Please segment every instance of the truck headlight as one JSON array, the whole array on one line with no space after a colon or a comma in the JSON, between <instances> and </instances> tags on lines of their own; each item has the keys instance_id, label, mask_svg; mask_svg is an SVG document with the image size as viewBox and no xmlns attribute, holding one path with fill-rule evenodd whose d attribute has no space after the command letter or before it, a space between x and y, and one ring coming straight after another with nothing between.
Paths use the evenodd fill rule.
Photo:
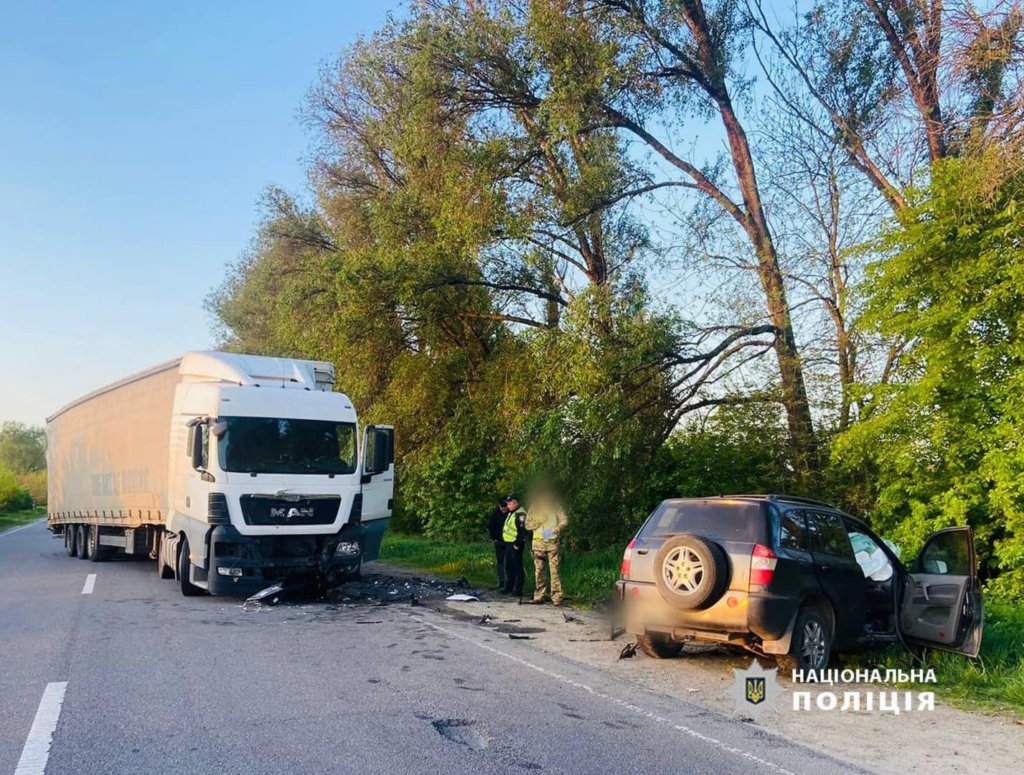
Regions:
<instances>
[{"instance_id":1,"label":"truck headlight","mask_svg":"<svg viewBox=\"0 0 1024 775\"><path fill-rule=\"evenodd\" d=\"M243 574L243 569L238 567L218 567L217 571L219 575L234 577L241 577Z\"/></svg>"},{"instance_id":2,"label":"truck headlight","mask_svg":"<svg viewBox=\"0 0 1024 775\"><path fill-rule=\"evenodd\" d=\"M348 556L359 555L361 550L360 543L356 541L344 541L337 544L335 552L335 556Z\"/></svg>"}]
</instances>

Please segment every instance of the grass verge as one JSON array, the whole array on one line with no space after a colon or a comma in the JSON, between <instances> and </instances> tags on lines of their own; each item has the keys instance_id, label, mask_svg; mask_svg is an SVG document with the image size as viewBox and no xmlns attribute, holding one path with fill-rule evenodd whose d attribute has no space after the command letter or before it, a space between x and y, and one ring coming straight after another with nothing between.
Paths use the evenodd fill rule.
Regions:
<instances>
[{"instance_id":1,"label":"grass verge","mask_svg":"<svg viewBox=\"0 0 1024 775\"><path fill-rule=\"evenodd\" d=\"M33 522L45 516L45 508L36 508L28 510L15 512L8 512L0 511L0 533L12 528L28 523Z\"/></svg>"},{"instance_id":2,"label":"grass verge","mask_svg":"<svg viewBox=\"0 0 1024 775\"><path fill-rule=\"evenodd\" d=\"M1009 710L1024 719L1024 604L986 602L985 623L981 652L978 658L973 660L957 654L930 650L926 653L924 667L934 669L937 680L935 684L916 684L910 689L927 691L934 687L937 696L944 698L961 707L983 710ZM874 668L901 668L905 670L922 667L915 664L907 651L898 647L890 647L884 651L863 653L852 661L859 666Z\"/></svg>"},{"instance_id":3,"label":"grass verge","mask_svg":"<svg viewBox=\"0 0 1024 775\"><path fill-rule=\"evenodd\" d=\"M493 545L489 542L455 542L387 532L382 545L380 560L393 565L413 568L441 577L455 579L463 576L474 586L491 588L497 585ZM591 603L608 595L618 577L622 550L618 548L582 555L562 551L561 576L566 598L576 603ZM534 587L534 573L532 559L527 551L525 560L526 570L526 592L531 593Z\"/></svg>"}]
</instances>

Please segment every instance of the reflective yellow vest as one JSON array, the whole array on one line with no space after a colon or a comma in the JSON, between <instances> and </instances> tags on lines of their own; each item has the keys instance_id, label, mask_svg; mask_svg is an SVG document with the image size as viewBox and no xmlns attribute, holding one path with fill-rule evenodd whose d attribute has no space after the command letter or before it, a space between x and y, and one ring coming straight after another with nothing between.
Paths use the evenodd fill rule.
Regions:
<instances>
[{"instance_id":1,"label":"reflective yellow vest","mask_svg":"<svg viewBox=\"0 0 1024 775\"><path fill-rule=\"evenodd\" d=\"M517 517L526 513L520 508L516 511L508 514L503 527L502 537L504 542L510 544L515 542L518 536Z\"/></svg>"}]
</instances>

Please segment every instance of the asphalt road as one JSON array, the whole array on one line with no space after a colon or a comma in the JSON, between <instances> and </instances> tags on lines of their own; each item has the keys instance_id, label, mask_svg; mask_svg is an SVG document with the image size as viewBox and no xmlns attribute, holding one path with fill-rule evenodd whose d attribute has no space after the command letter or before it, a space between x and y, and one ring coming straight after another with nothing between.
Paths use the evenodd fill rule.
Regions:
<instances>
[{"instance_id":1,"label":"asphalt road","mask_svg":"<svg viewBox=\"0 0 1024 775\"><path fill-rule=\"evenodd\" d=\"M609 676L422 607L312 604L256 608L228 598L183 598L174 583L157 579L154 563L124 559L95 564L66 557L61 543L40 524L0 535L0 774L46 772L79 775L126 773L430 773L544 772L551 773L838 773L856 770L755 727L665 696L644 691ZM47 722L54 732L48 750Z\"/></svg>"}]
</instances>

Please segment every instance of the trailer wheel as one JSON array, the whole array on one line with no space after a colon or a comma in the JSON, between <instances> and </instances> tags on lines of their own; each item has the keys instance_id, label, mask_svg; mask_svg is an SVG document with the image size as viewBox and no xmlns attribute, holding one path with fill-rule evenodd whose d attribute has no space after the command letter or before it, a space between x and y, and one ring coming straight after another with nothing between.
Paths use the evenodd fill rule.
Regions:
<instances>
[{"instance_id":1,"label":"trailer wheel","mask_svg":"<svg viewBox=\"0 0 1024 775\"><path fill-rule=\"evenodd\" d=\"M77 553L76 536L75 526L71 525L65 525L64 533L65 547L68 557L76 557Z\"/></svg>"},{"instance_id":2,"label":"trailer wheel","mask_svg":"<svg viewBox=\"0 0 1024 775\"><path fill-rule=\"evenodd\" d=\"M183 536L181 540L179 551L177 567L181 591L184 596L198 596L203 594L203 590L190 582L189 579L191 563L189 557L189 548L187 539Z\"/></svg>"},{"instance_id":3,"label":"trailer wheel","mask_svg":"<svg viewBox=\"0 0 1024 775\"><path fill-rule=\"evenodd\" d=\"M168 565L166 561L165 540L165 535L161 532L156 539L156 557L158 577L161 579L173 579L175 574L174 569Z\"/></svg>"},{"instance_id":4,"label":"trailer wheel","mask_svg":"<svg viewBox=\"0 0 1024 775\"><path fill-rule=\"evenodd\" d=\"M88 551L89 559L93 562L98 562L106 560L110 555L109 548L101 545L100 540L100 527L95 525L88 528Z\"/></svg>"},{"instance_id":5,"label":"trailer wheel","mask_svg":"<svg viewBox=\"0 0 1024 775\"><path fill-rule=\"evenodd\" d=\"M76 556L80 559L87 559L87 545L86 526L81 524L76 526L76 535L75 539L76 547Z\"/></svg>"}]
</instances>

